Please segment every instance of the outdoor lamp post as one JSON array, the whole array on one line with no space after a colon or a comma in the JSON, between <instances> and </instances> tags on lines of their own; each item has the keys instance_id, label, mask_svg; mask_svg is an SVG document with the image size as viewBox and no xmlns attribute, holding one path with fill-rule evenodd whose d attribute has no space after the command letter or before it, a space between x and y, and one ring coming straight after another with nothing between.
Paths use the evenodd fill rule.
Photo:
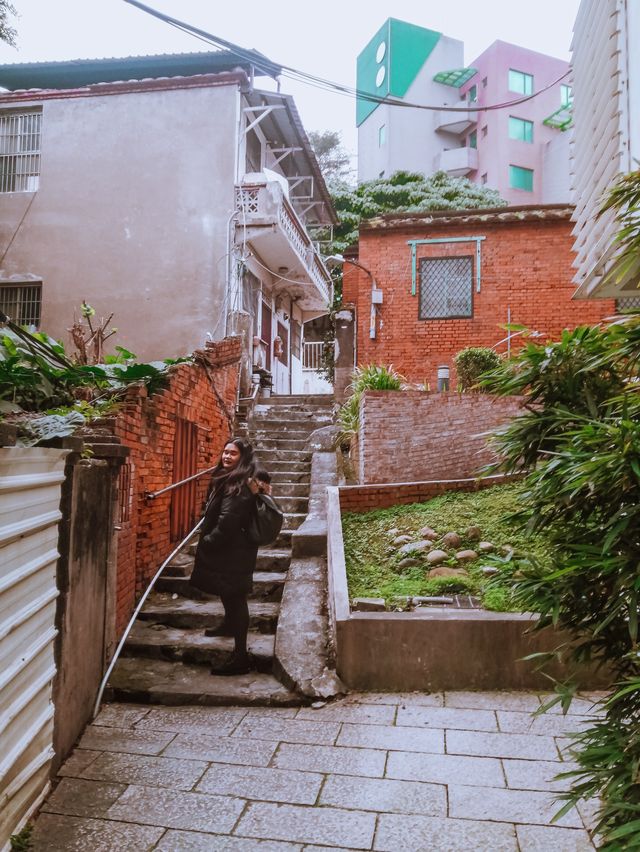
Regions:
<instances>
[{"instance_id":1,"label":"outdoor lamp post","mask_svg":"<svg viewBox=\"0 0 640 852\"><path fill-rule=\"evenodd\" d=\"M371 281L371 294L370 317L369 335L371 339L375 339L377 331L376 328L376 321L377 305L383 304L383 294L370 270L358 262L350 259L338 254L325 258L325 262L330 265L340 263L349 263L363 270L369 277Z\"/></svg>"},{"instance_id":2,"label":"outdoor lamp post","mask_svg":"<svg viewBox=\"0 0 640 852\"><path fill-rule=\"evenodd\" d=\"M449 390L450 371L449 365L442 365L437 368L437 390L440 392Z\"/></svg>"}]
</instances>

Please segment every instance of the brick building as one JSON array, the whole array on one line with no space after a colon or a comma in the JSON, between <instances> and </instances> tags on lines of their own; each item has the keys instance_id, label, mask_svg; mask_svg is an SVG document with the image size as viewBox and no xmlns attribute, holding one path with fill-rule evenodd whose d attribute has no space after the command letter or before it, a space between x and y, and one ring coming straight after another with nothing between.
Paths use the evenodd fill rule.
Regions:
<instances>
[{"instance_id":1,"label":"brick building","mask_svg":"<svg viewBox=\"0 0 640 852\"><path fill-rule=\"evenodd\" d=\"M454 355L466 346L488 346L503 354L522 343L523 336L505 329L506 323L523 325L541 340L558 338L563 329L598 322L616 312L613 298L589 302L574 300L571 206L547 205L464 211L443 211L414 214L390 214L361 224L359 245L345 256L361 265L344 264L343 301L356 307L356 364L391 364L410 381L435 387L439 365L450 366L452 383L455 388Z\"/></svg>"}]
</instances>

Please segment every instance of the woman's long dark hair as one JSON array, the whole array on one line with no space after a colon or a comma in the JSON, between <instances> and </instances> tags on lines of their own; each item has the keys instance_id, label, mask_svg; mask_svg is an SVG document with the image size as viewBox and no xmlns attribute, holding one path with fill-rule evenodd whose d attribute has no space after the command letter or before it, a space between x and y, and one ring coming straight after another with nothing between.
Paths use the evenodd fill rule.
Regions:
<instances>
[{"instance_id":1,"label":"woman's long dark hair","mask_svg":"<svg viewBox=\"0 0 640 852\"><path fill-rule=\"evenodd\" d=\"M221 458L212 474L212 490L219 494L223 492L227 494L238 494L243 486L254 474L256 467L253 448L249 442L242 438L234 437L225 442L225 447L229 444L233 444L239 449L241 454L238 463L231 471L227 471L223 468Z\"/></svg>"}]
</instances>

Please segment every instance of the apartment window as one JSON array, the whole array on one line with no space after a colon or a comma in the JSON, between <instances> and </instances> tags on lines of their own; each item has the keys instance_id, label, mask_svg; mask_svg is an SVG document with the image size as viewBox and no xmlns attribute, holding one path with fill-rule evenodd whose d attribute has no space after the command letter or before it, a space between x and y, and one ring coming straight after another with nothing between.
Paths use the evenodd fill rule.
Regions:
<instances>
[{"instance_id":1,"label":"apartment window","mask_svg":"<svg viewBox=\"0 0 640 852\"><path fill-rule=\"evenodd\" d=\"M533 190L533 182L534 170L513 165L509 165L509 184L511 188L532 192Z\"/></svg>"},{"instance_id":2,"label":"apartment window","mask_svg":"<svg viewBox=\"0 0 640 852\"><path fill-rule=\"evenodd\" d=\"M483 126L481 130L481 134L482 138L486 138L488 134L488 126L486 125L484 126Z\"/></svg>"},{"instance_id":3,"label":"apartment window","mask_svg":"<svg viewBox=\"0 0 640 852\"><path fill-rule=\"evenodd\" d=\"M467 93L468 101L470 103L475 103L477 100L477 86L475 85L471 86Z\"/></svg>"},{"instance_id":4,"label":"apartment window","mask_svg":"<svg viewBox=\"0 0 640 852\"><path fill-rule=\"evenodd\" d=\"M481 183L484 185L486 185L488 180L488 175L487 173L483 173L481 176Z\"/></svg>"},{"instance_id":5,"label":"apartment window","mask_svg":"<svg viewBox=\"0 0 640 852\"><path fill-rule=\"evenodd\" d=\"M40 166L41 112L32 110L21 112L8 112L0 113L0 192L32 192L38 189Z\"/></svg>"},{"instance_id":6,"label":"apartment window","mask_svg":"<svg viewBox=\"0 0 640 852\"><path fill-rule=\"evenodd\" d=\"M509 138L515 140L531 143L533 142L533 130L534 126L532 121L527 120L511 116L509 116Z\"/></svg>"},{"instance_id":7,"label":"apartment window","mask_svg":"<svg viewBox=\"0 0 640 852\"><path fill-rule=\"evenodd\" d=\"M378 133L378 143L379 147L385 146L386 142L386 125L382 124L379 128Z\"/></svg>"},{"instance_id":8,"label":"apartment window","mask_svg":"<svg viewBox=\"0 0 640 852\"><path fill-rule=\"evenodd\" d=\"M561 100L561 106L566 107L572 104L573 96L572 87L568 85L563 84L560 86Z\"/></svg>"},{"instance_id":9,"label":"apartment window","mask_svg":"<svg viewBox=\"0 0 640 852\"><path fill-rule=\"evenodd\" d=\"M468 146L472 148L477 148L477 131L475 130L469 134L468 141Z\"/></svg>"},{"instance_id":10,"label":"apartment window","mask_svg":"<svg viewBox=\"0 0 640 852\"><path fill-rule=\"evenodd\" d=\"M510 91L526 95L533 94L533 76L524 72L510 69L508 73L508 87Z\"/></svg>"},{"instance_id":11,"label":"apartment window","mask_svg":"<svg viewBox=\"0 0 640 852\"><path fill-rule=\"evenodd\" d=\"M420 259L419 270L420 289L419 308L419 319L467 318L472 316L473 270L473 259L470 255L461 257L426 258Z\"/></svg>"},{"instance_id":12,"label":"apartment window","mask_svg":"<svg viewBox=\"0 0 640 852\"><path fill-rule=\"evenodd\" d=\"M41 314L41 283L27 282L9 283L0 283L0 309L18 325L39 327Z\"/></svg>"}]
</instances>

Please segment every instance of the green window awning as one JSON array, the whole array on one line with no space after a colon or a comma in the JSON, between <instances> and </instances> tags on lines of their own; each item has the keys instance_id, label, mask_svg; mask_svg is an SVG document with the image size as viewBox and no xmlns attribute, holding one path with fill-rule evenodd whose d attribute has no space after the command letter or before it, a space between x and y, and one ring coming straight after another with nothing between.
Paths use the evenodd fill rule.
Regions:
<instances>
[{"instance_id":1,"label":"green window awning","mask_svg":"<svg viewBox=\"0 0 640 852\"><path fill-rule=\"evenodd\" d=\"M477 69L472 67L463 68L440 72L433 77L434 81L459 88L472 78L477 73Z\"/></svg>"},{"instance_id":2,"label":"green window awning","mask_svg":"<svg viewBox=\"0 0 640 852\"><path fill-rule=\"evenodd\" d=\"M562 106L562 107L543 120L543 124L549 127L563 131L569 129L573 123L573 115L572 104Z\"/></svg>"}]
</instances>

